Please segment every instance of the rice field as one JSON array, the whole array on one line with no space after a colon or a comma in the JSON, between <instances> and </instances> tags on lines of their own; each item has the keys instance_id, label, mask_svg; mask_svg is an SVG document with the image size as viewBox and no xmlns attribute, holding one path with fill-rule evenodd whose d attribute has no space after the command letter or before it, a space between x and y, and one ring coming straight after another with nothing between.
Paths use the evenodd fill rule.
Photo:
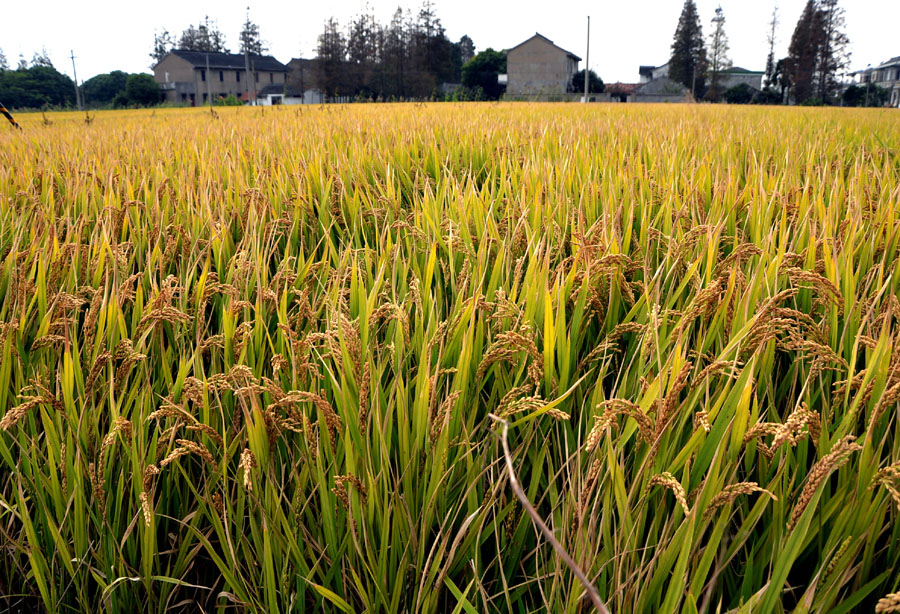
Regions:
<instances>
[{"instance_id":1,"label":"rice field","mask_svg":"<svg viewBox=\"0 0 900 614\"><path fill-rule=\"evenodd\" d=\"M587 590L538 528L512 489L501 436L507 431L510 465L529 502L611 612L900 612L900 120L889 110L614 105L400 104L252 109L179 109L19 116L24 131L0 132L0 610L59 612L595 612Z\"/></svg>"}]
</instances>

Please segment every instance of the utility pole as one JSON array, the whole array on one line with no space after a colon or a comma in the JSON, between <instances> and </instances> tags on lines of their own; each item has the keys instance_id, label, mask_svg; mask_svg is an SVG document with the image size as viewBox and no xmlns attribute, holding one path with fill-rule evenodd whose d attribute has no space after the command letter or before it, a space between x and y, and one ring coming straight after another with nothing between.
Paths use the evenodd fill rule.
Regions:
<instances>
[{"instance_id":1,"label":"utility pole","mask_svg":"<svg viewBox=\"0 0 900 614\"><path fill-rule=\"evenodd\" d=\"M251 97L251 82L252 78L250 70L249 49L249 38L246 33L242 32L242 36L245 40L241 41L244 47L245 61L246 90L247 94L248 105L253 104L253 101ZM247 20L249 23L249 11L250 7L248 5L247 10Z\"/></svg>"},{"instance_id":2,"label":"utility pole","mask_svg":"<svg viewBox=\"0 0 900 614\"><path fill-rule=\"evenodd\" d=\"M773 85L775 64L774 47L776 40L776 30L778 23L778 7L776 2L773 8L770 24L770 31L767 36L767 40L769 47L769 52L767 58L765 84L765 89L770 89Z\"/></svg>"},{"instance_id":3,"label":"utility pole","mask_svg":"<svg viewBox=\"0 0 900 614\"><path fill-rule=\"evenodd\" d=\"M868 64L865 74L866 76L866 88L865 101L864 106L868 108L869 102L869 91L872 75L873 74L871 70L871 64Z\"/></svg>"},{"instance_id":4,"label":"utility pole","mask_svg":"<svg viewBox=\"0 0 900 614\"><path fill-rule=\"evenodd\" d=\"M250 33L247 27L242 34L243 40L241 41L244 47L245 57L245 70L247 81L247 88L248 104L256 106L255 74L250 74L253 67L250 58ZM250 7L248 5L246 21L248 25L250 23L249 14Z\"/></svg>"},{"instance_id":5,"label":"utility pole","mask_svg":"<svg viewBox=\"0 0 900 614\"><path fill-rule=\"evenodd\" d=\"M248 104L253 104L251 103L250 90L251 78L249 58L249 53L246 43L245 46L245 68L246 88Z\"/></svg>"},{"instance_id":6,"label":"utility pole","mask_svg":"<svg viewBox=\"0 0 900 614\"><path fill-rule=\"evenodd\" d=\"M588 102L589 90L589 76L590 72L589 67L589 55L590 33L590 16L587 16L587 44L586 49L585 72L585 83L584 87L585 89L583 102L586 103Z\"/></svg>"},{"instance_id":7,"label":"utility pole","mask_svg":"<svg viewBox=\"0 0 900 614\"><path fill-rule=\"evenodd\" d=\"M255 79L256 75L254 62L251 59L251 69L254 73L254 77L251 81L252 103L255 107L257 104L256 96L257 96L255 84L257 79Z\"/></svg>"},{"instance_id":8,"label":"utility pole","mask_svg":"<svg viewBox=\"0 0 900 614\"><path fill-rule=\"evenodd\" d=\"M70 49L70 57L72 61L73 69L73 75L75 84L76 102L77 107L80 112L82 109L82 103L79 90L76 70L75 67L75 61L74 51Z\"/></svg>"},{"instance_id":9,"label":"utility pole","mask_svg":"<svg viewBox=\"0 0 900 614\"><path fill-rule=\"evenodd\" d=\"M209 53L206 53L205 60L206 58L206 73L207 93L207 97L210 108L212 106L211 89L210 83L211 79L209 59Z\"/></svg>"}]
</instances>

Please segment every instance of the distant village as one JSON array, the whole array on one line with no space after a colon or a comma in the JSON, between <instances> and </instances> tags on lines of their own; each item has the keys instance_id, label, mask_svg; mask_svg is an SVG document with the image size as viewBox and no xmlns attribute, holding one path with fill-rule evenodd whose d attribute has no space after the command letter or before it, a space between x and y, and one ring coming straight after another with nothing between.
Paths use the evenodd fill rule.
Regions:
<instances>
[{"instance_id":1,"label":"distant village","mask_svg":"<svg viewBox=\"0 0 900 614\"><path fill-rule=\"evenodd\" d=\"M149 75L128 75L119 71L95 77L77 87L70 81L76 106L145 106L162 103L174 106L229 105L288 105L415 100L456 101L477 100L623 102L707 102L900 107L900 55L858 71L849 71L848 39L843 33L843 11L834 0L809 0L793 31L788 57L776 59L774 53L778 14L773 11L769 33L769 51L763 71L735 66L730 62L725 16L720 6L712 17L707 37L693 0L686 0L673 38L671 55L663 64L635 66L635 81L606 83L593 71L580 68L582 58L565 49L578 37L556 42L537 32L506 50L485 49L476 54L474 42L466 35L456 43L449 41L432 4L426 0L416 16L399 8L389 24L378 24L372 15L358 15L344 29L334 18L327 21L319 37L315 59L294 58L285 63L268 54L257 25L248 17L239 36L240 53L231 53L214 21L207 18L197 27L189 26L177 39L165 31L155 35L151 85ZM11 107L38 106L39 97L28 98L28 86L14 81L32 68L53 68L45 54L11 71L0 51L0 89ZM58 83L54 85L64 105L73 102L63 93L64 87ZM45 104L61 104L48 95Z\"/></svg>"}]
</instances>

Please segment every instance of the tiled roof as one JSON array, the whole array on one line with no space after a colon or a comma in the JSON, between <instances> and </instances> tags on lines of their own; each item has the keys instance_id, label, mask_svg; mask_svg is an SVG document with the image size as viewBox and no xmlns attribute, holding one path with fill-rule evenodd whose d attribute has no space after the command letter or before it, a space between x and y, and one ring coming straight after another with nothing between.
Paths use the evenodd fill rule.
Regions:
<instances>
[{"instance_id":1,"label":"tiled roof","mask_svg":"<svg viewBox=\"0 0 900 614\"><path fill-rule=\"evenodd\" d=\"M244 54L209 53L197 51L173 50L169 53L185 60L198 68L205 68L208 63L210 69L229 69L240 70L245 69L246 63ZM271 72L286 72L287 68L272 56L251 55L250 60L253 70Z\"/></svg>"},{"instance_id":2,"label":"tiled roof","mask_svg":"<svg viewBox=\"0 0 900 614\"><path fill-rule=\"evenodd\" d=\"M570 57L577 61L581 61L581 58L573 53L561 48L553 43L553 41L542 35L536 32L535 35L529 38L515 46L507 50L506 49L507 53L515 49L536 38L540 38L554 47L565 53Z\"/></svg>"},{"instance_id":3,"label":"tiled roof","mask_svg":"<svg viewBox=\"0 0 900 614\"><path fill-rule=\"evenodd\" d=\"M605 85L604 92L612 94L633 94L639 85L636 83L625 83L617 82L615 83L609 83Z\"/></svg>"}]
</instances>

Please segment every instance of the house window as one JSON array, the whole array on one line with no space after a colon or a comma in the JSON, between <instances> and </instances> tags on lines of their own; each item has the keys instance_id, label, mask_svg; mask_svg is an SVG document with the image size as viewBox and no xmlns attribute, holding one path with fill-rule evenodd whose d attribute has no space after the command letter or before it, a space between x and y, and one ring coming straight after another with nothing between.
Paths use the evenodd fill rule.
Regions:
<instances>
[{"instance_id":1,"label":"house window","mask_svg":"<svg viewBox=\"0 0 900 614\"><path fill-rule=\"evenodd\" d=\"M203 96L203 103L205 104L207 101L207 93L203 93L202 98Z\"/></svg>"},{"instance_id":2,"label":"house window","mask_svg":"<svg viewBox=\"0 0 900 614\"><path fill-rule=\"evenodd\" d=\"M240 75L241 75L240 71L236 71L235 73L236 77L236 80L239 84L240 82Z\"/></svg>"},{"instance_id":3,"label":"house window","mask_svg":"<svg viewBox=\"0 0 900 614\"><path fill-rule=\"evenodd\" d=\"M274 83L274 74L270 72L269 77L270 75L270 83Z\"/></svg>"},{"instance_id":4,"label":"house window","mask_svg":"<svg viewBox=\"0 0 900 614\"><path fill-rule=\"evenodd\" d=\"M202 68L200 72L201 74L201 81L205 82L206 80L206 71L203 69Z\"/></svg>"},{"instance_id":5,"label":"house window","mask_svg":"<svg viewBox=\"0 0 900 614\"><path fill-rule=\"evenodd\" d=\"M223 82L224 80L224 71L219 71L219 78L220 82Z\"/></svg>"},{"instance_id":6,"label":"house window","mask_svg":"<svg viewBox=\"0 0 900 614\"><path fill-rule=\"evenodd\" d=\"M259 81L259 73L257 72L254 73L255 81L257 84Z\"/></svg>"}]
</instances>

